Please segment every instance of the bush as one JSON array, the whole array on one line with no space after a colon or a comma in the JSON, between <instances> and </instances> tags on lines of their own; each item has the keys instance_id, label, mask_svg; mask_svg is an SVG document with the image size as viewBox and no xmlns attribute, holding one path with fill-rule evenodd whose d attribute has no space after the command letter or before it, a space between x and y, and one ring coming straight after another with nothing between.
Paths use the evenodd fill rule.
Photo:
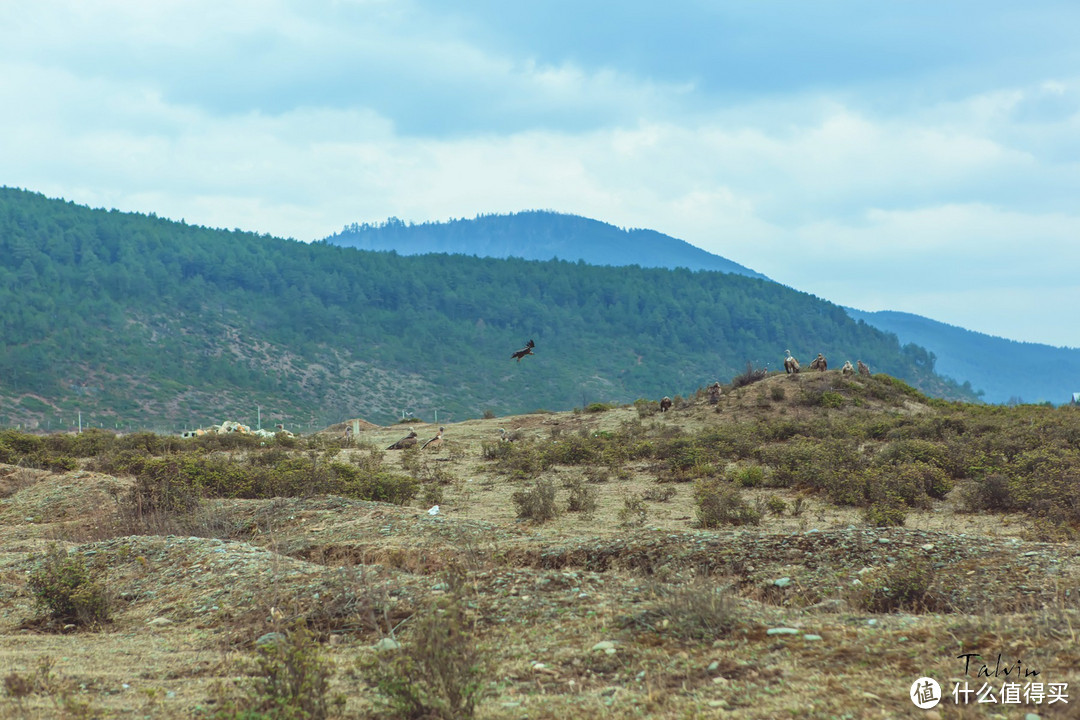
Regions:
<instances>
[{"instance_id":1,"label":"bush","mask_svg":"<svg viewBox=\"0 0 1080 720\"><path fill-rule=\"evenodd\" d=\"M942 603L930 589L935 579L935 571L933 563L927 558L906 556L877 574L866 579L861 587L855 593L856 604L869 612L886 613L901 611L918 612L940 610Z\"/></svg>"},{"instance_id":2,"label":"bush","mask_svg":"<svg viewBox=\"0 0 1080 720\"><path fill-rule=\"evenodd\" d=\"M597 506L596 493L595 489L586 484L581 477L576 477L565 481L564 486L569 492L567 507L567 512L581 512L585 514L593 512Z\"/></svg>"},{"instance_id":3,"label":"bush","mask_svg":"<svg viewBox=\"0 0 1080 720\"><path fill-rule=\"evenodd\" d=\"M745 501L737 489L722 481L713 479L698 481L695 486L694 493L697 506L697 518L699 526L705 528L714 528L726 525L759 524L761 517L761 511L753 507Z\"/></svg>"},{"instance_id":4,"label":"bush","mask_svg":"<svg viewBox=\"0 0 1080 720\"><path fill-rule=\"evenodd\" d=\"M625 497L623 506L618 512L618 517L621 526L643 526L647 519L647 507L642 496L634 495Z\"/></svg>"},{"instance_id":5,"label":"bush","mask_svg":"<svg viewBox=\"0 0 1080 720\"><path fill-rule=\"evenodd\" d=\"M49 547L45 556L30 574L28 584L38 606L43 609L52 620L79 625L86 625L108 621L109 616L109 600L104 581L98 576L104 572L102 568L88 566L85 559L79 555L69 554L54 544Z\"/></svg>"},{"instance_id":6,"label":"bush","mask_svg":"<svg viewBox=\"0 0 1080 720\"><path fill-rule=\"evenodd\" d=\"M736 624L735 607L726 588L718 588L707 580L673 588L658 584L654 590L656 598L651 609L647 614L659 618L659 624L654 621L649 624L656 626L662 631L682 638L694 640L713 640L727 633Z\"/></svg>"},{"instance_id":7,"label":"bush","mask_svg":"<svg viewBox=\"0 0 1080 720\"><path fill-rule=\"evenodd\" d=\"M477 619L469 612L463 573L452 569L447 575L448 592L432 601L427 608L412 617L407 642L399 649L379 658L367 668L393 717L410 719L453 720L467 720L475 716L476 706L491 693L484 679L490 668L486 652L477 641Z\"/></svg>"},{"instance_id":8,"label":"bush","mask_svg":"<svg viewBox=\"0 0 1080 720\"><path fill-rule=\"evenodd\" d=\"M900 503L878 502L867 507L863 512L863 521L868 525L876 527L903 526L906 519L906 511Z\"/></svg>"},{"instance_id":9,"label":"bush","mask_svg":"<svg viewBox=\"0 0 1080 720\"><path fill-rule=\"evenodd\" d=\"M658 414L660 410L659 402L642 398L640 398L634 401L634 406L637 411L639 418L646 418Z\"/></svg>"},{"instance_id":10,"label":"bush","mask_svg":"<svg viewBox=\"0 0 1080 720\"><path fill-rule=\"evenodd\" d=\"M555 518L558 513L556 502L556 486L551 480L538 480L530 489L516 491L512 496L512 500L517 509L517 517L535 522L542 523Z\"/></svg>"},{"instance_id":11,"label":"bush","mask_svg":"<svg viewBox=\"0 0 1080 720\"><path fill-rule=\"evenodd\" d=\"M254 678L245 696L238 699L222 698L223 708L215 714L215 718L252 720L259 718L290 720L323 720L331 716L331 710L345 706L345 697L330 697L329 682L333 674L333 665L320 654L318 644L310 632L301 625L286 633L279 633L275 639L258 646L253 671Z\"/></svg>"},{"instance_id":12,"label":"bush","mask_svg":"<svg viewBox=\"0 0 1080 720\"><path fill-rule=\"evenodd\" d=\"M766 378L768 374L767 368L754 368L750 362L747 362L745 372L734 377L731 382L732 388L737 388L744 387L757 382Z\"/></svg>"}]
</instances>

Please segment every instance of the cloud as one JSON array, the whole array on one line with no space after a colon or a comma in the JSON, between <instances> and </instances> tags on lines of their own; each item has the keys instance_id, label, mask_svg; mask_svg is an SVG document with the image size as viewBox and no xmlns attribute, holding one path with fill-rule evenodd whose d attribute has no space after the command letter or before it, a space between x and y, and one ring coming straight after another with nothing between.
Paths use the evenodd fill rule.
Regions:
<instances>
[{"instance_id":1,"label":"cloud","mask_svg":"<svg viewBox=\"0 0 1080 720\"><path fill-rule=\"evenodd\" d=\"M1021 11L1002 3L969 4L968 15L937 4L913 2L901 10L850 2L824 8L793 2L721 7L681 0L667 9L631 2L618 11L559 1L543 8L474 1L445 6L416 0L335 2L168 0L156 3L43 1L0 6L0 153L6 169L0 181L85 203L311 240L336 232L345 224L397 217L416 222L542 208L666 232L820 296L865 309L902 309L970 326L1080 345L1080 330L1024 316L1049 296L1070 307L1080 299L1067 270L1077 267L1075 198L1080 194L1080 74L1062 74L1080 58L1067 28L1080 9L1042 0Z\"/></svg>"}]
</instances>

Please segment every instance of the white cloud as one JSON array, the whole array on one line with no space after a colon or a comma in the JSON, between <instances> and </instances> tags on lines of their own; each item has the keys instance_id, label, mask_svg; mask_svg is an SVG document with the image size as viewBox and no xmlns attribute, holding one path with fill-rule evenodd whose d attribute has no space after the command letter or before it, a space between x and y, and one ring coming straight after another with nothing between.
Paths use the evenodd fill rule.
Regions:
<instances>
[{"instance_id":1,"label":"white cloud","mask_svg":"<svg viewBox=\"0 0 1080 720\"><path fill-rule=\"evenodd\" d=\"M421 2L121 2L43 2L0 5L0 155L5 161L2 182L76 201L309 240L335 232L348 223L398 217L419 222L541 207L669 233L827 299L867 309L904 310L1011 337L1080 345L1080 330L1034 314L1046 297L1073 307L1080 297L1069 279L1078 265L1076 197L1080 194L1080 80L1047 72L1036 62L1021 83L982 77L976 87L941 100L946 82L924 89L932 62L921 56L913 81L894 68L877 86L868 70L822 85L799 84L784 46L756 48L742 65L692 65L692 55L622 57L631 44L621 38L610 55L556 38L532 42L522 29L496 43L484 31L492 18L428 8ZM754 73L784 72L768 96L750 93ZM707 31L681 22L688 46L705 53ZM722 49L724 62L741 59L733 45ZM678 43L659 30L649 41ZM626 17L619 32L642 29ZM768 68L753 65L772 52Z\"/></svg>"}]
</instances>

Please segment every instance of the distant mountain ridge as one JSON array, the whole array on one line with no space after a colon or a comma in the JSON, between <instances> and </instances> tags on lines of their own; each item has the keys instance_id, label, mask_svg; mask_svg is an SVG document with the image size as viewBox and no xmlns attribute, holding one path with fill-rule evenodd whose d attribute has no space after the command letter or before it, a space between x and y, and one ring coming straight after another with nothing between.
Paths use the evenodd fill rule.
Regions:
<instances>
[{"instance_id":1,"label":"distant mountain ridge","mask_svg":"<svg viewBox=\"0 0 1080 720\"><path fill-rule=\"evenodd\" d=\"M941 374L960 381L969 381L972 386L984 392L983 399L991 403L1024 402L1048 402L1059 404L1069 401L1073 392L1080 391L1080 350L1014 341L968 330L913 314L894 311L866 312L846 307L851 316L881 330L896 334L902 344L911 343L925 347L936 355L935 369Z\"/></svg>"},{"instance_id":2,"label":"distant mountain ridge","mask_svg":"<svg viewBox=\"0 0 1080 720\"><path fill-rule=\"evenodd\" d=\"M537 260L557 259L603 266L637 265L644 267L718 271L762 279L769 279L763 275L732 261L657 231L642 229L622 229L604 222L574 215L535 210L503 215L483 215L471 220L461 219L438 223L409 224L393 217L381 224L353 224L324 240L330 244L366 250L394 251L401 255L440 253Z\"/></svg>"},{"instance_id":3,"label":"distant mountain ridge","mask_svg":"<svg viewBox=\"0 0 1080 720\"><path fill-rule=\"evenodd\" d=\"M739 264L662 233L650 230L626 230L592 219L545 211L529 211L506 215L489 215L440 223L407 224L393 217L383 224L350 225L324 242L370 250L391 250L403 255L438 253L474 255L481 257L516 257L545 260L553 258L596 265L655 267L718 271L771 281L765 276ZM1080 350L1025 343L985 335L920 316L892 311L869 312L848 308L850 316L880 330L897 335L902 345L911 343L927 349L936 357L935 371L960 383L969 382L987 403L1004 403L1014 401L1064 403L1080 390Z\"/></svg>"}]
</instances>

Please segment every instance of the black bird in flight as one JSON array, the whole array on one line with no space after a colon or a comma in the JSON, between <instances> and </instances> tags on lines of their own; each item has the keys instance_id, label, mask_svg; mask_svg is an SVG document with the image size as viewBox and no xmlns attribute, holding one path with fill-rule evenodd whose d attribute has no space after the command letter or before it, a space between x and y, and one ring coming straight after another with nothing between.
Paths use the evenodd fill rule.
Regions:
<instances>
[{"instance_id":1,"label":"black bird in flight","mask_svg":"<svg viewBox=\"0 0 1080 720\"><path fill-rule=\"evenodd\" d=\"M523 348L511 354L511 358L516 358L518 362L526 355L532 355L535 344L531 338Z\"/></svg>"}]
</instances>

